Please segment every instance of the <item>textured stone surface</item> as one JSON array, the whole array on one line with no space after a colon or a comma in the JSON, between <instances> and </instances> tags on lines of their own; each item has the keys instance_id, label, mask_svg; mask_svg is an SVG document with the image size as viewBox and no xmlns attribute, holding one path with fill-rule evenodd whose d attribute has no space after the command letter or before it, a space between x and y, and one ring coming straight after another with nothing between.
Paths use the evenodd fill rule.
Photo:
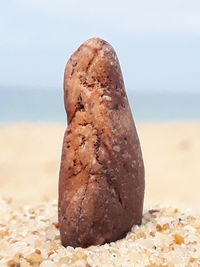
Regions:
<instances>
[{"instance_id":1,"label":"textured stone surface","mask_svg":"<svg viewBox=\"0 0 200 267\"><path fill-rule=\"evenodd\" d=\"M62 244L65 245L86 247L90 245L100 245L106 242L110 242L124 237L134 224L141 224L144 193L144 168L140 146L135 126L132 117L124 86L122 74L116 54L112 47L106 41L96 38L87 41L72 55L67 64L64 79L64 98L68 121L68 126L64 137L59 186L59 219Z\"/></svg>"}]
</instances>

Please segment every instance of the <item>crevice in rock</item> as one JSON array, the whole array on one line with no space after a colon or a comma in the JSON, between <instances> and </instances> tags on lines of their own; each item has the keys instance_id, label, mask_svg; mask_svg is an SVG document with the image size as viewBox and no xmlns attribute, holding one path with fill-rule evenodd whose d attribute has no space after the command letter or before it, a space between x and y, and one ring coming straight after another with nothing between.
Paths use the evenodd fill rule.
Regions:
<instances>
[{"instance_id":1,"label":"crevice in rock","mask_svg":"<svg viewBox=\"0 0 200 267\"><path fill-rule=\"evenodd\" d=\"M80 112L85 111L85 109L84 105L82 101L82 97L81 94L80 94L77 101L76 108L77 106L77 111L82 111Z\"/></svg>"},{"instance_id":2,"label":"crevice in rock","mask_svg":"<svg viewBox=\"0 0 200 267\"><path fill-rule=\"evenodd\" d=\"M77 112L80 111L78 112L83 112L85 111L85 107L83 103L81 94L80 94L77 99L77 101L75 107L74 113L72 114L71 118L68 123L68 128L69 126L75 117Z\"/></svg>"},{"instance_id":3,"label":"crevice in rock","mask_svg":"<svg viewBox=\"0 0 200 267\"><path fill-rule=\"evenodd\" d=\"M109 169L108 171L105 175L107 183L110 188L114 189L115 194L117 197L119 202L123 209L123 202L120 194L113 182L114 174L110 172L109 173Z\"/></svg>"},{"instance_id":4,"label":"crevice in rock","mask_svg":"<svg viewBox=\"0 0 200 267\"><path fill-rule=\"evenodd\" d=\"M81 142L80 146L83 146L84 145L86 141L86 137L84 135L80 135L81 137Z\"/></svg>"},{"instance_id":5,"label":"crevice in rock","mask_svg":"<svg viewBox=\"0 0 200 267\"><path fill-rule=\"evenodd\" d=\"M96 49L95 48L93 56L89 62L87 66L85 72L86 70L86 75L88 73L92 65L95 58L97 57L98 53L98 51L100 50Z\"/></svg>"}]
</instances>

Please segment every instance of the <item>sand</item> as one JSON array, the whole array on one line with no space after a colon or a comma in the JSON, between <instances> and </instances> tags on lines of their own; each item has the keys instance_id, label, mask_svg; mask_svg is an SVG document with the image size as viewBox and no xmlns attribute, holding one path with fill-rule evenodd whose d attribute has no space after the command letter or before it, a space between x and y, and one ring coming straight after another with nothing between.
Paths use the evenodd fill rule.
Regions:
<instances>
[{"instance_id":1,"label":"sand","mask_svg":"<svg viewBox=\"0 0 200 267\"><path fill-rule=\"evenodd\" d=\"M145 206L151 206L157 204L166 206L187 207L195 209L200 211L200 207L199 203L200 173L199 154L200 156L200 122L194 123L145 124L138 125L138 131L142 147L145 164L146 176L146 183ZM0 129L0 196L11 196L18 202L32 204L57 199L57 187L62 144L63 135L65 130L65 126L57 124L15 124L17 125L3 126Z\"/></svg>"},{"instance_id":2,"label":"sand","mask_svg":"<svg viewBox=\"0 0 200 267\"><path fill-rule=\"evenodd\" d=\"M5 200L1 199L0 204L1 213L0 216L0 267L21 267L91 267L139 267L143 266L154 267L162 267L200 266L200 217L197 217L180 210L171 208L166 209L157 207L153 209L144 210L142 225L138 226L133 226L132 230L121 240L100 246L92 246L86 249L69 247L65 248L61 245L57 219L57 202L20 207L10 199Z\"/></svg>"},{"instance_id":3,"label":"sand","mask_svg":"<svg viewBox=\"0 0 200 267\"><path fill-rule=\"evenodd\" d=\"M0 254L0 266L21 267L59 267L78 266L82 267L143 266L155 267L162 266L200 266L200 212L199 201L200 167L199 163L200 147L200 122L192 123L142 124L137 127L142 147L146 171L146 189L143 219L141 226L133 226L132 230L121 240L100 246L93 246L86 249L68 247L64 248L60 242L57 217L57 188L62 142L65 126L56 124L21 124L0 127Z\"/></svg>"}]
</instances>

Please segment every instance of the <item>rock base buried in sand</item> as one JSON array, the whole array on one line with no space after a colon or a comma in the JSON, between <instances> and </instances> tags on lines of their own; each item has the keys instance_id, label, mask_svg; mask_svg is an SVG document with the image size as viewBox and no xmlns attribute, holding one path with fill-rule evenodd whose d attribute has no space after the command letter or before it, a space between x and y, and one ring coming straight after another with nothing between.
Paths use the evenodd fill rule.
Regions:
<instances>
[{"instance_id":1,"label":"rock base buried in sand","mask_svg":"<svg viewBox=\"0 0 200 267\"><path fill-rule=\"evenodd\" d=\"M199 266L200 262L200 218L187 212L173 208L164 208L156 207L144 210L144 213L141 226L134 226L124 239L100 246L92 246L86 249L69 247L65 248L61 244L57 218L57 202L45 203L33 206L17 206L12 199L0 199L0 267L14 266L27 267L33 266L38 267L101 267L124 266L128 267L137 266L146 266L150 267L161 266Z\"/></svg>"},{"instance_id":2,"label":"rock base buried in sand","mask_svg":"<svg viewBox=\"0 0 200 267\"><path fill-rule=\"evenodd\" d=\"M124 237L134 224L141 224L144 194L144 169L142 155L139 141L129 105L126 94L120 66L114 49L105 41L98 38L94 38L87 41L72 55L67 64L64 79L64 98L68 121L68 126L64 137L59 186L59 219L61 238L63 246L84 247L92 245L99 245L117 240Z\"/></svg>"}]
</instances>

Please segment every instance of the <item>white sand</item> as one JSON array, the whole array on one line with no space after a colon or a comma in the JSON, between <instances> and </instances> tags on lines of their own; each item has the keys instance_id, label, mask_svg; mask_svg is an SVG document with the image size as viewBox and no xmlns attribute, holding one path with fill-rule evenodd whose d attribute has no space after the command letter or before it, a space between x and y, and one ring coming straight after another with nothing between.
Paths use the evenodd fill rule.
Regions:
<instances>
[{"instance_id":1,"label":"white sand","mask_svg":"<svg viewBox=\"0 0 200 267\"><path fill-rule=\"evenodd\" d=\"M124 239L100 246L92 246L86 249L69 247L65 248L60 244L60 239L57 221L57 203L40 204L36 206L18 206L9 199L5 200L0 200L0 208L1 212L0 217L0 266L4 267L8 266L13 267L28 267L32 266L37 267L104 267L121 266L125 267L142 266L154 267L163 266L173 267L190 266L200 266L200 218L175 209L164 209L158 208L144 211L143 221L141 226L134 226Z\"/></svg>"}]
</instances>

